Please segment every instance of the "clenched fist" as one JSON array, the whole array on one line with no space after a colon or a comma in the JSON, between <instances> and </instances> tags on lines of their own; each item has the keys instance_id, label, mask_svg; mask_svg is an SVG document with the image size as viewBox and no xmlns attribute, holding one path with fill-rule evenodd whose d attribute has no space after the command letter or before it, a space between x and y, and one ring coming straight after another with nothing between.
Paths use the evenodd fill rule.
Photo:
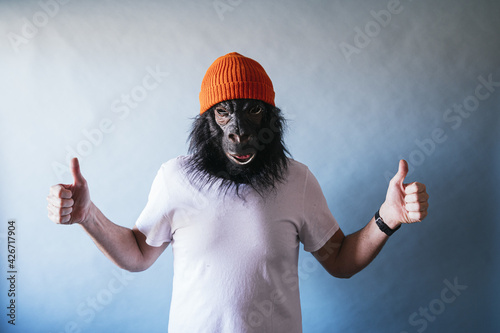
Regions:
<instances>
[{"instance_id":1,"label":"clenched fist","mask_svg":"<svg viewBox=\"0 0 500 333\"><path fill-rule=\"evenodd\" d=\"M389 227L394 228L403 223L409 223L420 222L427 216L428 202L429 195L427 194L425 185L419 182L415 182L408 184L404 184L403 182L408 172L408 163L404 160L400 160L398 172L391 180L388 189L385 201L380 209L380 215L384 221Z\"/></svg>"},{"instance_id":2,"label":"clenched fist","mask_svg":"<svg viewBox=\"0 0 500 333\"><path fill-rule=\"evenodd\" d=\"M71 161L71 170L74 180L73 184L58 184L50 187L50 191L47 197L48 205L48 217L57 224L66 224L83 223L90 217L91 203L88 186L86 181L80 171L79 163L77 158L73 158Z\"/></svg>"}]
</instances>

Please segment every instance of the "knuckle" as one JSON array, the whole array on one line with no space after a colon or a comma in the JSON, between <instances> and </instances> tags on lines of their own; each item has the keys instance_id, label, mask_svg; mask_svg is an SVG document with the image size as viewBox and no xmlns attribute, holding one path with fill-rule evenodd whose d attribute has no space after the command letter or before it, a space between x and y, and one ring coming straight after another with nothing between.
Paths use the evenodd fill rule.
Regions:
<instances>
[{"instance_id":1,"label":"knuckle","mask_svg":"<svg viewBox=\"0 0 500 333\"><path fill-rule=\"evenodd\" d=\"M57 196L61 195L60 194L61 190L62 187L58 184L59 185L55 185L51 187L52 192Z\"/></svg>"},{"instance_id":2,"label":"knuckle","mask_svg":"<svg viewBox=\"0 0 500 333\"><path fill-rule=\"evenodd\" d=\"M416 197L415 194L410 194L405 196L405 201L408 202L414 202Z\"/></svg>"}]
</instances>

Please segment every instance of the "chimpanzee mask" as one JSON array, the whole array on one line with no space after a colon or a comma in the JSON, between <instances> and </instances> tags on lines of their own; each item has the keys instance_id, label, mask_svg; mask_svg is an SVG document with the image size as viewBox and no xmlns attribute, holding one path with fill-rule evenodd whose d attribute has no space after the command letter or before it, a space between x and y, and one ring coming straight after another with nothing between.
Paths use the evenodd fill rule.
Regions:
<instances>
[{"instance_id":1,"label":"chimpanzee mask","mask_svg":"<svg viewBox=\"0 0 500 333\"><path fill-rule=\"evenodd\" d=\"M264 194L267 190L275 188L277 182L283 181L287 167L287 156L288 152L283 142L284 119L279 109L265 102L254 99L231 99L216 104L195 119L190 136L189 157L187 168L190 179L201 186L211 185L220 181L220 190L226 190L234 186L238 194L242 184L248 185L259 193Z\"/></svg>"}]
</instances>

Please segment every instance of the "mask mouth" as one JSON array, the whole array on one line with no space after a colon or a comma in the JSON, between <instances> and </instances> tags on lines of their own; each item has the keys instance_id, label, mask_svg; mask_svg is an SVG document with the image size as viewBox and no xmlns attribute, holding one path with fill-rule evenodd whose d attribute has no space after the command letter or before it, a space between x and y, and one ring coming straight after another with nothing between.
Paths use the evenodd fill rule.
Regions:
<instances>
[{"instance_id":1,"label":"mask mouth","mask_svg":"<svg viewBox=\"0 0 500 333\"><path fill-rule=\"evenodd\" d=\"M236 154L226 153L230 160L231 160L237 164L241 165L245 165L249 163L253 160L256 155L256 153L251 153L242 155L240 154Z\"/></svg>"}]
</instances>

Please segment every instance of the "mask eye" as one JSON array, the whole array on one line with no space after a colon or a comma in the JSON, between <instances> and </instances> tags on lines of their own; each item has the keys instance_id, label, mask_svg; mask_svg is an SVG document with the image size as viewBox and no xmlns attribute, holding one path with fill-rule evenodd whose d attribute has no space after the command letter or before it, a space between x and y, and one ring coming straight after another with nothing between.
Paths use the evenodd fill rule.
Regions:
<instances>
[{"instance_id":1,"label":"mask eye","mask_svg":"<svg viewBox=\"0 0 500 333\"><path fill-rule=\"evenodd\" d=\"M262 111L262 107L258 106L255 107L251 109L250 108L249 114L253 115L257 115L261 114L263 110Z\"/></svg>"},{"instance_id":2,"label":"mask eye","mask_svg":"<svg viewBox=\"0 0 500 333\"><path fill-rule=\"evenodd\" d=\"M219 116L223 117L227 117L229 114L225 109L221 108L217 108L215 111Z\"/></svg>"}]
</instances>

